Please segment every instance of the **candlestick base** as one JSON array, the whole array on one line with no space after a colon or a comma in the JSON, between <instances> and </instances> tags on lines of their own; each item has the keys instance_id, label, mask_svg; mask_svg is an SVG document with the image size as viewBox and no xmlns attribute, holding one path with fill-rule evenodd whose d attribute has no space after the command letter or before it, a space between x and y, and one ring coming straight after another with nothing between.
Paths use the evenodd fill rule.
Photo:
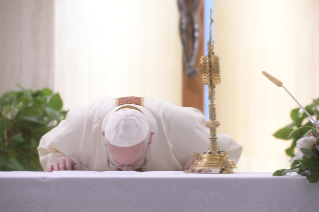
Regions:
<instances>
[{"instance_id":1,"label":"candlestick base","mask_svg":"<svg viewBox=\"0 0 319 212\"><path fill-rule=\"evenodd\" d=\"M234 162L231 160L229 160L226 152L219 150L206 150L208 151L204 152L202 156L198 156L200 155L198 154L197 160L194 161L190 169L184 172L186 173L190 173L196 170L211 170L207 173L215 173L230 174L234 173L233 170L236 166Z\"/></svg>"}]
</instances>

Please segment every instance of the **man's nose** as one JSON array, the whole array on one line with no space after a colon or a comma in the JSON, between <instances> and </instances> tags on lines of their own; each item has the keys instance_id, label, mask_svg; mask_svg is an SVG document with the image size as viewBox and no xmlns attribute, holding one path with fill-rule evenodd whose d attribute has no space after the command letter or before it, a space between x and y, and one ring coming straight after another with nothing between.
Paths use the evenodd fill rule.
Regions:
<instances>
[{"instance_id":1,"label":"man's nose","mask_svg":"<svg viewBox=\"0 0 319 212\"><path fill-rule=\"evenodd\" d=\"M134 167L130 166L126 167L122 167L121 169L124 171L133 171L136 169Z\"/></svg>"}]
</instances>

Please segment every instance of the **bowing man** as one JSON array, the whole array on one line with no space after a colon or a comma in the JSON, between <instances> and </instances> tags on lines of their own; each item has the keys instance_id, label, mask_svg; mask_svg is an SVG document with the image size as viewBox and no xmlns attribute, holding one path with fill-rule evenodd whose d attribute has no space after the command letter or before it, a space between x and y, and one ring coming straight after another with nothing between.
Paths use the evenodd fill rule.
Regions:
<instances>
[{"instance_id":1,"label":"bowing man","mask_svg":"<svg viewBox=\"0 0 319 212\"><path fill-rule=\"evenodd\" d=\"M194 158L194 152L203 152L207 150L209 143L209 130L205 125L206 121L204 115L198 110L194 108L177 106L166 100L148 97L127 97L119 98L107 97L88 105L71 108L66 118L56 127L42 137L38 149L41 165L45 171L81 170L100 171L114 171L118 170L127 171L176 171L189 169ZM233 160L236 165L238 161L243 148L229 136L224 134L217 134L219 148L227 152L229 159Z\"/></svg>"}]
</instances>

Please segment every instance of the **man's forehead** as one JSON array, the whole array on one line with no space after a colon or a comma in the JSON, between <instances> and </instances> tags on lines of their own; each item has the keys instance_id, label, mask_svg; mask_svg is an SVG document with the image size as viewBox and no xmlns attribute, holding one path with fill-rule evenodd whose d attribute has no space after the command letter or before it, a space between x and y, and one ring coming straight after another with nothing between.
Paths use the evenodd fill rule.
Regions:
<instances>
[{"instance_id":1,"label":"man's forehead","mask_svg":"<svg viewBox=\"0 0 319 212\"><path fill-rule=\"evenodd\" d=\"M113 146L112 144L108 144L109 146L109 153L112 158L117 162L123 164L133 163L136 161L137 161L142 158L145 152L145 145L142 143L141 143L131 147L121 147Z\"/></svg>"}]
</instances>

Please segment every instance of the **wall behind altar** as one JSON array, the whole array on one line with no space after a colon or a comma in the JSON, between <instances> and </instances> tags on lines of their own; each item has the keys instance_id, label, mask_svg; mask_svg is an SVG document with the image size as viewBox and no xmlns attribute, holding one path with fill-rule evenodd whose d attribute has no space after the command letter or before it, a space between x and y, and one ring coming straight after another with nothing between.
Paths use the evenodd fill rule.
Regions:
<instances>
[{"instance_id":1,"label":"wall behind altar","mask_svg":"<svg viewBox=\"0 0 319 212\"><path fill-rule=\"evenodd\" d=\"M271 172L277 169L289 167L288 159L284 152L291 142L275 139L272 134L281 128L291 123L290 116L290 111L298 106L282 88L278 88L262 75L261 71L266 71L281 80L289 91L304 105L310 104L314 98L319 98L319 0L271 0L267 1L245 0L214 0L214 19L215 53L220 57L222 84L217 86L217 116L221 123L219 131L233 136L244 148L242 157L238 165L238 171L267 171Z\"/></svg>"},{"instance_id":2,"label":"wall behind altar","mask_svg":"<svg viewBox=\"0 0 319 212\"><path fill-rule=\"evenodd\" d=\"M135 0L110 1L106 0L57 0L53 1L41 0L0 0L0 94L13 89L17 89L16 84L18 83L27 88L37 89L48 87L60 93L64 101L66 110L72 106L90 103L105 96L126 96L130 95L145 96L152 96L167 99L176 104L181 105L182 91L182 51L179 36L179 16L176 1L166 0L159 1Z\"/></svg>"},{"instance_id":3,"label":"wall behind altar","mask_svg":"<svg viewBox=\"0 0 319 212\"><path fill-rule=\"evenodd\" d=\"M67 108L77 105L86 104L106 96L113 96L117 97L130 95L143 96L152 96L167 99L176 104L181 105L181 97L182 51L180 41L178 24L179 18L177 2L169 0L160 1L138 0L107 1L103 0L88 1L84 0L56 0L55 10L55 41L55 90L60 92Z\"/></svg>"},{"instance_id":4,"label":"wall behind altar","mask_svg":"<svg viewBox=\"0 0 319 212\"><path fill-rule=\"evenodd\" d=\"M34 0L0 0L0 95L7 91L20 89L15 84L20 84L26 88L39 89L46 87L53 88L54 66L54 1Z\"/></svg>"}]
</instances>

